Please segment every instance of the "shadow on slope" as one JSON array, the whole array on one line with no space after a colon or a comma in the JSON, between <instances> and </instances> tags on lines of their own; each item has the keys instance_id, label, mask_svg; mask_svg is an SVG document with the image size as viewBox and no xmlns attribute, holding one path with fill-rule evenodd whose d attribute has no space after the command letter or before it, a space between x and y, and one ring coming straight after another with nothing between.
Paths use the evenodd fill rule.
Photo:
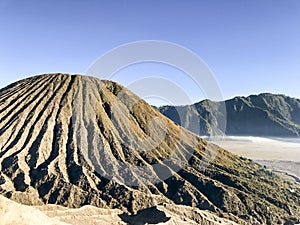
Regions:
<instances>
[{"instance_id":1,"label":"shadow on slope","mask_svg":"<svg viewBox=\"0 0 300 225\"><path fill-rule=\"evenodd\" d=\"M136 215L129 215L125 213L124 213L118 216L122 219L122 220L130 225L135 225L154 224L163 223L169 221L170 219L165 213L159 210L155 207L153 207L139 211Z\"/></svg>"}]
</instances>

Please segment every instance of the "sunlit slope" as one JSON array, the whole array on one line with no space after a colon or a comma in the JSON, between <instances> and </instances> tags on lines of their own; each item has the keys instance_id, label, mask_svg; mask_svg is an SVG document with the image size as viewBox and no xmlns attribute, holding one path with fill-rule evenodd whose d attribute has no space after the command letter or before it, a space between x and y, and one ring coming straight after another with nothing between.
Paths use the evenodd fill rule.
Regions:
<instances>
[{"instance_id":1,"label":"sunlit slope","mask_svg":"<svg viewBox=\"0 0 300 225\"><path fill-rule=\"evenodd\" d=\"M299 214L299 203L300 191L296 186L282 181L275 175L249 160L238 157L206 141L175 124L125 88L113 82L99 80L91 77L55 74L34 77L15 83L0 91L0 162L1 167L0 184L2 194L12 199L29 204L48 203L71 207L79 207L85 205L91 205L103 208L116 208L133 213L162 203L186 205L209 211L242 224L257 221L273 224L296 220Z\"/></svg>"}]
</instances>

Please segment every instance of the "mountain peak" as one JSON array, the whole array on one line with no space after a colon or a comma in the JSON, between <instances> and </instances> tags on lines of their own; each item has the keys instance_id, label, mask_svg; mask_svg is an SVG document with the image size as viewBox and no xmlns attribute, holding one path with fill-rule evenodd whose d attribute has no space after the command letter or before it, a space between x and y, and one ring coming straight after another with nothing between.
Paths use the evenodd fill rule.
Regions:
<instances>
[{"instance_id":1,"label":"mountain peak","mask_svg":"<svg viewBox=\"0 0 300 225\"><path fill-rule=\"evenodd\" d=\"M118 208L130 214L163 203L186 205L213 212L218 215L235 221L240 224L248 224L252 221L272 224L280 222L294 221L294 217L299 216L299 207L300 189L293 184L283 182L274 174L249 160L238 157L202 139L166 118L137 96L117 83L84 76L72 76L64 74L53 74L29 78L9 86L0 91L0 163L1 167L0 178L0 192L7 197L27 204L48 203L72 207L79 207L85 205L92 205L105 208ZM295 190L292 194L291 189Z\"/></svg>"},{"instance_id":2,"label":"mountain peak","mask_svg":"<svg viewBox=\"0 0 300 225\"><path fill-rule=\"evenodd\" d=\"M300 131L300 100L279 94L263 93L258 95L251 95L247 97L239 96L223 102L214 102L209 100L205 100L190 106L183 106L177 107L163 106L159 108L160 112L177 123L199 135L209 136L217 134L235 135L242 136L289 137L299 137ZM185 113L188 117L183 116L179 117L177 113L179 109ZM195 124L202 124L199 129L194 129Z\"/></svg>"}]
</instances>

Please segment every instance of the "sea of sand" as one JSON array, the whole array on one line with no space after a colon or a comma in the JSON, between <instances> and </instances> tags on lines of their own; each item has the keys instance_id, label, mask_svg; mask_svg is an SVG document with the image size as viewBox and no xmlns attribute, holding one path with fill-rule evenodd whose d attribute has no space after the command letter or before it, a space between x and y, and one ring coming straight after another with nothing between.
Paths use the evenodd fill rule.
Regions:
<instances>
[{"instance_id":1,"label":"sea of sand","mask_svg":"<svg viewBox=\"0 0 300 225\"><path fill-rule=\"evenodd\" d=\"M219 145L235 154L249 158L255 160L274 160L287 161L300 162L300 138L266 138L262 137L240 136L226 136L221 139L215 142Z\"/></svg>"},{"instance_id":2,"label":"sea of sand","mask_svg":"<svg viewBox=\"0 0 300 225\"><path fill-rule=\"evenodd\" d=\"M212 141L216 144L229 151L240 156L254 160L256 162L266 166L271 169L288 175L293 177L297 182L300 182L300 138L282 138L262 137L240 136L226 136L221 138L219 137Z\"/></svg>"}]
</instances>

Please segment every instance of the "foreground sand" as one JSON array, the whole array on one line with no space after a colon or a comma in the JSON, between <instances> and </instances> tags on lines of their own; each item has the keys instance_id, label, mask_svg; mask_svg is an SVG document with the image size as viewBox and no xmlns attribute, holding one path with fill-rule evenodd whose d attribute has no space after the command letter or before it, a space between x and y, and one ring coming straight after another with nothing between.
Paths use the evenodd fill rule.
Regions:
<instances>
[{"instance_id":1,"label":"foreground sand","mask_svg":"<svg viewBox=\"0 0 300 225\"><path fill-rule=\"evenodd\" d=\"M122 214L121 210L102 209L90 206L86 206L79 209L70 209L54 205L47 205L34 207L22 205L6 198L0 195L0 225L36 225L40 224L47 225L92 225L127 224L118 215ZM154 223L157 224L164 224L168 225L177 224L192 224L215 225L219 224L230 225L237 225L237 224L228 220L219 218L206 211L196 210L190 207L182 206L165 205L163 206L158 206L152 209L146 210L145 213L157 220L168 220L164 222ZM130 224L146 224L142 221L145 216L141 214L140 217L131 218Z\"/></svg>"}]
</instances>

